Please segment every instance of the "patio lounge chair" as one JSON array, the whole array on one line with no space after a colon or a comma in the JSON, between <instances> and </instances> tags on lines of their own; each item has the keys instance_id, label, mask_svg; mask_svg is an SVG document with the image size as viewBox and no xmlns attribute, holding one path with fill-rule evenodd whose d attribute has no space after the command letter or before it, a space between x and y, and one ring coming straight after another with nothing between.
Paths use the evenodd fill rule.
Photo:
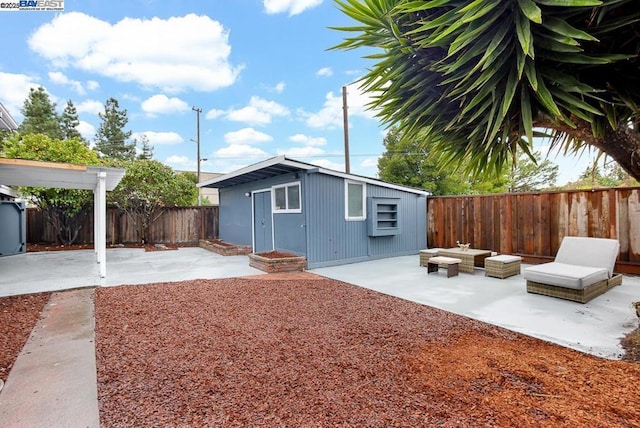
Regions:
<instances>
[{"instance_id":1,"label":"patio lounge chair","mask_svg":"<svg viewBox=\"0 0 640 428\"><path fill-rule=\"evenodd\" d=\"M614 275L613 271L619 250L619 241L612 239L577 237L564 237L556 256L554 262L531 266L523 269L523 276L526 280L527 292L534 293L585 303L609 290L616 285L621 285L622 275Z\"/></svg>"}]
</instances>

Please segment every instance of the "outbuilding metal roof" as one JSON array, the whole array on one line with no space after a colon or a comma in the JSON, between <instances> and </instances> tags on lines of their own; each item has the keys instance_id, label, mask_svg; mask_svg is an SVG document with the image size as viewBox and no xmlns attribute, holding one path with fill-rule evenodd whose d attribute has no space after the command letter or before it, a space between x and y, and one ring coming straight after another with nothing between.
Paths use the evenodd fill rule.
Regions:
<instances>
[{"instance_id":1,"label":"outbuilding metal roof","mask_svg":"<svg viewBox=\"0 0 640 428\"><path fill-rule=\"evenodd\" d=\"M282 156L278 156L266 160L237 170L209 180L198 183L198 187L204 187L223 188L260 180L298 171L315 172L372 184L380 186L422 195L431 195L428 191L390 183L384 181L371 178L337 171L320 167L316 165L295 160Z\"/></svg>"}]
</instances>

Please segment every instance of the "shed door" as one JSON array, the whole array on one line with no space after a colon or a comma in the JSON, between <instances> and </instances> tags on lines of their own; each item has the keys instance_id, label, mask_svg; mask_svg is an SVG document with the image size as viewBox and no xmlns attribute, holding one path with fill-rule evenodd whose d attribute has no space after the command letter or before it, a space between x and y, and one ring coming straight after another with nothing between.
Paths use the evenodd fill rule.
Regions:
<instances>
[{"instance_id":1,"label":"shed door","mask_svg":"<svg viewBox=\"0 0 640 428\"><path fill-rule=\"evenodd\" d=\"M0 256L6 256L26 252L26 212L24 202L4 201L0 201Z\"/></svg>"},{"instance_id":2,"label":"shed door","mask_svg":"<svg viewBox=\"0 0 640 428\"><path fill-rule=\"evenodd\" d=\"M272 225L271 196L271 191L266 191L253 194L253 202L254 210L253 214L254 230L254 252L256 253L273 250Z\"/></svg>"}]
</instances>

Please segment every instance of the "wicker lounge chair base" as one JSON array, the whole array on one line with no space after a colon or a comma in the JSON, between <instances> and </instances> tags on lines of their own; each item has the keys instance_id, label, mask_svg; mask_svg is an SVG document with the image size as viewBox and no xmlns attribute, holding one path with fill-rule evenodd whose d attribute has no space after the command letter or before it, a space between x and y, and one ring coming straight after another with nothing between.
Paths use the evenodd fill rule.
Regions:
<instances>
[{"instance_id":1,"label":"wicker lounge chair base","mask_svg":"<svg viewBox=\"0 0 640 428\"><path fill-rule=\"evenodd\" d=\"M596 297L604 293L610 289L622 283L622 275L618 274L609 279L597 282L583 289L574 289L545 284L527 280L527 292L569 300L582 303L586 303Z\"/></svg>"}]
</instances>

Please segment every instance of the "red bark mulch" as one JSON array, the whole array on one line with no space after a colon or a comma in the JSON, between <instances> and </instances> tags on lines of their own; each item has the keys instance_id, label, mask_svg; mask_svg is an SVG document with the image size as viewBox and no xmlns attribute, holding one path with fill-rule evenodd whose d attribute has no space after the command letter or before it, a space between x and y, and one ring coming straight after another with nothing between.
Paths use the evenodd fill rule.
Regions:
<instances>
[{"instance_id":1,"label":"red bark mulch","mask_svg":"<svg viewBox=\"0 0 640 428\"><path fill-rule=\"evenodd\" d=\"M292 257L296 257L296 255L290 253L274 250L272 251L257 253L258 256L264 257L269 259L288 258Z\"/></svg>"},{"instance_id":2,"label":"red bark mulch","mask_svg":"<svg viewBox=\"0 0 640 428\"><path fill-rule=\"evenodd\" d=\"M50 297L51 293L39 293L34 294L4 297L0 298L0 379L6 381L10 370L30 335L43 309Z\"/></svg>"},{"instance_id":3,"label":"red bark mulch","mask_svg":"<svg viewBox=\"0 0 640 428\"><path fill-rule=\"evenodd\" d=\"M478 426L606 426L631 427L640 425L640 366L630 362L604 360L467 318L336 281L324 279L264 280L256 279L201 280L150 285L101 288L96 291L96 340L100 418L104 427L137 426L367 427Z\"/></svg>"},{"instance_id":4,"label":"red bark mulch","mask_svg":"<svg viewBox=\"0 0 640 428\"><path fill-rule=\"evenodd\" d=\"M94 248L93 244L74 244L70 245L52 244L27 244L27 252L54 251L66 251L88 249L92 249ZM176 250L180 247L176 244L144 244L129 243L125 244L107 245L107 248L143 248L147 251L155 251Z\"/></svg>"}]
</instances>

